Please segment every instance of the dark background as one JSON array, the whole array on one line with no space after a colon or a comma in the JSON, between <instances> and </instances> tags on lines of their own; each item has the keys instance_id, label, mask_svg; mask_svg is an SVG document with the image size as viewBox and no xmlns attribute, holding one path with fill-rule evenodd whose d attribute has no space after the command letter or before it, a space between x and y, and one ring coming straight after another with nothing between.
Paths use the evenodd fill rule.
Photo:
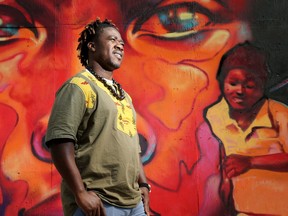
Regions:
<instances>
[{"instance_id":1,"label":"dark background","mask_svg":"<svg viewBox=\"0 0 288 216\"><path fill-rule=\"evenodd\" d=\"M288 0L253 0L253 4L251 16L252 24L251 23L252 32L255 44L266 51L268 54L269 60L269 64L271 71L271 76L268 85L270 89L269 97L276 99L288 104L288 35Z\"/></svg>"}]
</instances>

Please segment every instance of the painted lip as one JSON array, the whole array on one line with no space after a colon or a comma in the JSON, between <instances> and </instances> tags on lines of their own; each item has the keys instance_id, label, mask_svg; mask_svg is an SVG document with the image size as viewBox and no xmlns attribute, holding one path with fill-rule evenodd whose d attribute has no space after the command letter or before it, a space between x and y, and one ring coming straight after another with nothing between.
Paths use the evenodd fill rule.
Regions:
<instances>
[{"instance_id":1,"label":"painted lip","mask_svg":"<svg viewBox=\"0 0 288 216\"><path fill-rule=\"evenodd\" d=\"M244 98L234 97L233 100L235 103L243 103L244 102Z\"/></svg>"}]
</instances>

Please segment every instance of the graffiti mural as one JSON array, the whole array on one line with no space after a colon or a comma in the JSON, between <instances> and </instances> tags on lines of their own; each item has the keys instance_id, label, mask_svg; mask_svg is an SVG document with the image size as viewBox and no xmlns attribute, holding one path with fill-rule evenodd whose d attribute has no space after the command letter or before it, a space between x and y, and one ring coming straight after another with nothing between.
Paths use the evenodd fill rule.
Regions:
<instances>
[{"instance_id":1,"label":"graffiti mural","mask_svg":"<svg viewBox=\"0 0 288 216\"><path fill-rule=\"evenodd\" d=\"M221 165L219 167L221 151L219 138L215 138L215 132L206 121L205 110L217 101L221 93L216 77L220 60L225 53L237 44L248 40L263 48L270 55L271 75L266 90L270 97L287 104L287 53L287 26L283 24L287 18L287 3L283 0L140 0L100 0L87 3L79 0L1 0L0 5L0 175L0 215L6 216L21 215L63 215L59 192L61 179L51 161L49 151L43 143L50 111L53 103L56 91L65 80L82 69L76 51L78 37L82 27L97 17L111 19L119 28L125 43L125 58L121 68L116 72L115 77L132 97L137 112L139 134L141 142L142 159L148 180L152 187L151 200L151 214L165 216L224 215L224 211L234 204L224 202L219 193ZM218 115L222 114L223 110L218 110Z\"/></svg>"}]
</instances>

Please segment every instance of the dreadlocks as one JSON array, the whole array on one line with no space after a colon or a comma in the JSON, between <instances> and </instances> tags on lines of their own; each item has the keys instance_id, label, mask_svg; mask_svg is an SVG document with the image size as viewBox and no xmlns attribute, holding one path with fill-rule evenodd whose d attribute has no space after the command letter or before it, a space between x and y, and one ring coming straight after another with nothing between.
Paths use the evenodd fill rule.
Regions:
<instances>
[{"instance_id":1,"label":"dreadlocks","mask_svg":"<svg viewBox=\"0 0 288 216\"><path fill-rule=\"evenodd\" d=\"M99 34L103 29L104 28L108 27L112 27L118 30L118 29L114 23L113 24L111 20L106 19L103 21L100 20L100 18L97 18L96 20L85 26L85 29L80 33L80 37L78 39L79 45L78 43L77 49L79 53L78 56L82 65L86 67L88 64L88 49L87 44L92 41L96 38L98 38Z\"/></svg>"}]
</instances>

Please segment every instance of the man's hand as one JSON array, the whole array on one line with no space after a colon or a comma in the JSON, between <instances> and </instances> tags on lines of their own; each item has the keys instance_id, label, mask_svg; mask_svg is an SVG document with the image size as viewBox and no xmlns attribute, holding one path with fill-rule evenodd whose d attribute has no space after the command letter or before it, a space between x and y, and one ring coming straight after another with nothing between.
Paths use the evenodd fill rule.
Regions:
<instances>
[{"instance_id":1,"label":"man's hand","mask_svg":"<svg viewBox=\"0 0 288 216\"><path fill-rule=\"evenodd\" d=\"M86 215L87 216L106 216L105 209L101 200L93 191L84 191L76 195L76 202L79 207L83 210Z\"/></svg>"},{"instance_id":2,"label":"man's hand","mask_svg":"<svg viewBox=\"0 0 288 216\"><path fill-rule=\"evenodd\" d=\"M145 187L140 187L141 194L142 198L142 201L144 205L144 209L147 216L150 216L149 201L149 192L147 188Z\"/></svg>"},{"instance_id":3,"label":"man's hand","mask_svg":"<svg viewBox=\"0 0 288 216\"><path fill-rule=\"evenodd\" d=\"M233 177L235 177L248 171L251 167L251 157L247 156L233 154L231 155L226 157L223 164L224 169L226 174L229 179Z\"/></svg>"}]
</instances>

